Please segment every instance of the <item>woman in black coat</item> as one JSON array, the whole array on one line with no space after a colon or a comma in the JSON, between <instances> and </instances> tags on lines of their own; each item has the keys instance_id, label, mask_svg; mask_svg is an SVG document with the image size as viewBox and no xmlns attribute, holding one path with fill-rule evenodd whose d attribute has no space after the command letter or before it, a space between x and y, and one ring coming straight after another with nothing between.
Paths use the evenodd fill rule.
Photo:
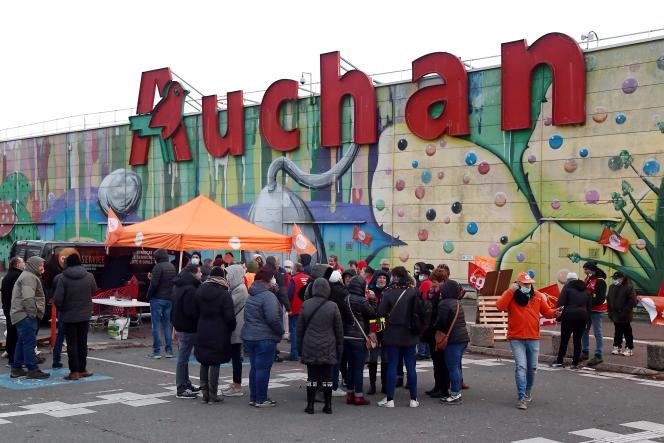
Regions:
<instances>
[{"instance_id":1,"label":"woman in black coat","mask_svg":"<svg viewBox=\"0 0 664 443\"><path fill-rule=\"evenodd\" d=\"M200 372L201 391L203 395L203 403L218 402L222 400L217 394L219 375L219 365L231 360L231 334L236 326L236 322L233 301L229 292L224 269L220 267L214 267L206 281L199 286L196 292L196 307L197 327L194 340L195 350L195 356L201 365Z\"/></svg>"},{"instance_id":2,"label":"woman in black coat","mask_svg":"<svg viewBox=\"0 0 664 443\"><path fill-rule=\"evenodd\" d=\"M431 305L431 316L428 327L422 335L421 340L429 344L433 366L434 386L431 390L424 392L432 398L444 398L449 396L449 384L450 386L449 374L444 357L444 352L441 350L435 351L435 335L439 304L441 299L441 288L449 275L441 268L437 268L431 273L430 278L432 285L427 297Z\"/></svg>"},{"instance_id":3,"label":"woman in black coat","mask_svg":"<svg viewBox=\"0 0 664 443\"><path fill-rule=\"evenodd\" d=\"M614 324L615 330L613 348L612 354L616 355L633 356L633 337L631 323L633 315L633 309L637 303L636 293L629 280L622 272L618 271L612 275L613 283L609 288L607 297L608 315ZM625 339L625 349L622 350L623 335Z\"/></svg>"},{"instance_id":4,"label":"woman in black coat","mask_svg":"<svg viewBox=\"0 0 664 443\"><path fill-rule=\"evenodd\" d=\"M561 292L558 302L558 307L563 307L563 311L560 318L561 324L561 336L559 350L556 362L552 366L562 367L564 357L567 351L570 335L573 339L573 344L574 348L573 355L572 368L577 369L581 353L581 342L584 331L591 314L591 296L587 293L585 283L577 277L576 273L569 273L567 282Z\"/></svg>"}]
</instances>

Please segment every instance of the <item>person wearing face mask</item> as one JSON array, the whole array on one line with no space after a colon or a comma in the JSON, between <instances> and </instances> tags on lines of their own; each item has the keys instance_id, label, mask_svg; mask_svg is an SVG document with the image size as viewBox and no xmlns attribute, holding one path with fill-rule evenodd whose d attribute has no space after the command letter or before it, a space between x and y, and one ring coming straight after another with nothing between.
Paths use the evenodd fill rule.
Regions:
<instances>
[{"instance_id":1,"label":"person wearing face mask","mask_svg":"<svg viewBox=\"0 0 664 443\"><path fill-rule=\"evenodd\" d=\"M589 344L589 333L592 326L595 341L595 346L594 357L587 362L587 365L591 367L603 362L602 358L603 354L602 314L607 312L606 293L607 286L605 281L606 273L597 266L597 262L593 261L589 261L583 265L583 269L586 276L584 281L587 293L591 296L591 302L592 310L590 319L587 324L582 340L582 359L586 360L589 356L590 345Z\"/></svg>"},{"instance_id":2,"label":"person wearing face mask","mask_svg":"<svg viewBox=\"0 0 664 443\"><path fill-rule=\"evenodd\" d=\"M390 272L390 264L388 259L382 259L380 262L380 270L389 274Z\"/></svg>"},{"instance_id":3,"label":"person wearing face mask","mask_svg":"<svg viewBox=\"0 0 664 443\"><path fill-rule=\"evenodd\" d=\"M191 253L191 257L189 261L189 264L196 266L201 266L201 255L199 251L195 251Z\"/></svg>"},{"instance_id":4,"label":"person wearing face mask","mask_svg":"<svg viewBox=\"0 0 664 443\"><path fill-rule=\"evenodd\" d=\"M632 356L634 347L631 323L633 315L633 309L637 303L636 293L628 278L624 273L617 271L612 276L613 283L609 288L607 298L608 316L614 324L614 338L612 355ZM622 350L623 335L625 340L625 349Z\"/></svg>"},{"instance_id":5,"label":"person wearing face mask","mask_svg":"<svg viewBox=\"0 0 664 443\"><path fill-rule=\"evenodd\" d=\"M510 342L515 362L515 376L518 398L516 408L523 410L527 409L527 403L532 401L531 393L534 383L534 378L538 360L540 333L540 324L539 320L540 314L547 318L559 317L563 308L554 309L550 308L544 294L535 290L533 286L535 282L527 272L521 272L512 286L505 291L496 302L497 310L508 312L508 323L507 338Z\"/></svg>"}]
</instances>

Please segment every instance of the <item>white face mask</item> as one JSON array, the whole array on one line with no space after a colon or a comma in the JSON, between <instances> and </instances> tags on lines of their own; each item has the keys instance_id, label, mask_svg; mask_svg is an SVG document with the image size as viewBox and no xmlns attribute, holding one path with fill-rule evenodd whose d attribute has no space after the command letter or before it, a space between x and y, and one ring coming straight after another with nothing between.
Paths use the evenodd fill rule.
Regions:
<instances>
[{"instance_id":1,"label":"white face mask","mask_svg":"<svg viewBox=\"0 0 664 443\"><path fill-rule=\"evenodd\" d=\"M271 280L271 285L273 285L273 286L277 284L276 278L274 276Z\"/></svg>"},{"instance_id":2,"label":"white face mask","mask_svg":"<svg viewBox=\"0 0 664 443\"><path fill-rule=\"evenodd\" d=\"M619 286L622 282L622 280L620 279L613 279L613 283L615 286Z\"/></svg>"},{"instance_id":3,"label":"white face mask","mask_svg":"<svg viewBox=\"0 0 664 443\"><path fill-rule=\"evenodd\" d=\"M191 264L194 265L198 265L200 263L200 259L198 258L192 258L191 260Z\"/></svg>"},{"instance_id":4,"label":"white face mask","mask_svg":"<svg viewBox=\"0 0 664 443\"><path fill-rule=\"evenodd\" d=\"M526 294L530 293L531 289L530 287L522 286L520 286L520 291L525 294Z\"/></svg>"},{"instance_id":5,"label":"white face mask","mask_svg":"<svg viewBox=\"0 0 664 443\"><path fill-rule=\"evenodd\" d=\"M423 274L419 275L418 276L419 281L424 281L426 278L427 277Z\"/></svg>"}]
</instances>

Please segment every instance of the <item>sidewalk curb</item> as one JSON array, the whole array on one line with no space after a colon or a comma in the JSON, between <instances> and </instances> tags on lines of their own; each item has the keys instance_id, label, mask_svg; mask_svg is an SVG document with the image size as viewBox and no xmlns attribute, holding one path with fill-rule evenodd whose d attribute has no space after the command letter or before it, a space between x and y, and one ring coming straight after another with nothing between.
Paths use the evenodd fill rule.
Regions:
<instances>
[{"instance_id":1,"label":"sidewalk curb","mask_svg":"<svg viewBox=\"0 0 664 443\"><path fill-rule=\"evenodd\" d=\"M148 343L134 342L127 342L127 340L120 340L122 341L104 342L96 342L88 345L88 349L91 350L97 351L113 349L121 349L142 348L146 348L152 346Z\"/></svg>"}]
</instances>

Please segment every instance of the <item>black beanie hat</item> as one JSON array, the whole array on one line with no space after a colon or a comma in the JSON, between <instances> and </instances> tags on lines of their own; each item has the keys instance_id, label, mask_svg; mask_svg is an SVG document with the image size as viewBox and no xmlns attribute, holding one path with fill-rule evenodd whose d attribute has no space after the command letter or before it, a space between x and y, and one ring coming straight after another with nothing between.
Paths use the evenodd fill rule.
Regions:
<instances>
[{"instance_id":1,"label":"black beanie hat","mask_svg":"<svg viewBox=\"0 0 664 443\"><path fill-rule=\"evenodd\" d=\"M226 277L226 272L224 268L219 266L216 266L211 269L210 276L213 276Z\"/></svg>"}]
</instances>

